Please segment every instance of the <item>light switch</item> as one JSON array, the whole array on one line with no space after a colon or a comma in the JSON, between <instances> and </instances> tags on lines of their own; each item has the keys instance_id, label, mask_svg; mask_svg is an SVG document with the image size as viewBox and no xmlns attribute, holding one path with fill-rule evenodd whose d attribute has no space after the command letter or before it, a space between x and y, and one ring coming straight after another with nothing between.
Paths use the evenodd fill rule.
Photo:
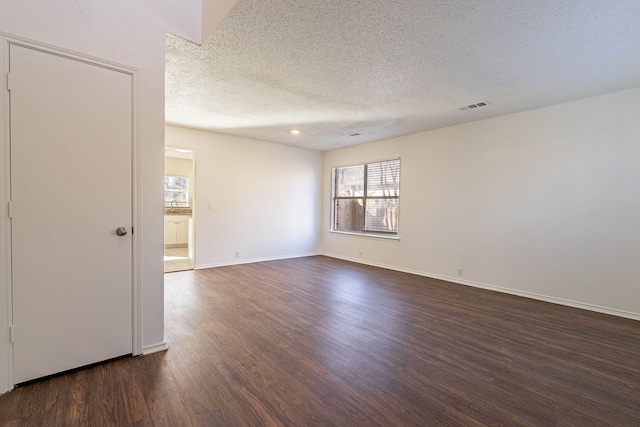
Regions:
<instances>
[{"instance_id":1,"label":"light switch","mask_svg":"<svg viewBox=\"0 0 640 427\"><path fill-rule=\"evenodd\" d=\"M213 202L208 202L208 208L209 210L213 210Z\"/></svg>"}]
</instances>

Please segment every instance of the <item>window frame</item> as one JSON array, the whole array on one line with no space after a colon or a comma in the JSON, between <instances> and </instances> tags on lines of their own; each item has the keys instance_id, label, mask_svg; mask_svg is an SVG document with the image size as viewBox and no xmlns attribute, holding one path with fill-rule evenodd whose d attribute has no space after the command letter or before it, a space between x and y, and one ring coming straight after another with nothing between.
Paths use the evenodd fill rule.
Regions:
<instances>
[{"instance_id":1,"label":"window frame","mask_svg":"<svg viewBox=\"0 0 640 427\"><path fill-rule=\"evenodd\" d=\"M389 159L375 161L363 162L355 164L333 167L331 171L331 222L329 231L333 233L348 234L370 237L382 238L400 240L399 216L400 192L401 159L398 157ZM397 196L368 196L368 172L371 165L384 163L386 162L397 162L398 168L397 181ZM374 230L366 229L367 207L367 201L376 200L390 200L396 200L396 210L395 217L396 227L395 231ZM361 230L344 230L336 228L337 214L337 202L340 200L362 200L363 217ZM338 170L362 165L364 169L362 179L362 195L346 196L338 196Z\"/></svg>"},{"instance_id":2,"label":"window frame","mask_svg":"<svg viewBox=\"0 0 640 427\"><path fill-rule=\"evenodd\" d=\"M177 203L176 207L190 207L189 201L190 187L189 177L184 175L164 175L165 184L164 193L168 192L177 193L184 193L185 195L186 202L175 202ZM166 177L184 178L186 182L186 189L178 189L166 188ZM163 194L164 203L164 207L172 207L172 202L167 203L166 199Z\"/></svg>"}]
</instances>

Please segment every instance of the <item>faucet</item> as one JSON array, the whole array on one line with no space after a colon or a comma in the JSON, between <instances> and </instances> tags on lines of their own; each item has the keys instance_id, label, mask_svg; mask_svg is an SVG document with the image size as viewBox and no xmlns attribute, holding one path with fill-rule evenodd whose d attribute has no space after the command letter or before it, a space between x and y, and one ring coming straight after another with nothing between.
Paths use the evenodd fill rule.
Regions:
<instances>
[{"instance_id":1,"label":"faucet","mask_svg":"<svg viewBox=\"0 0 640 427\"><path fill-rule=\"evenodd\" d=\"M176 207L178 207L178 202L174 200L171 201L170 209L170 213L174 213L175 212L174 209L174 205L173 207L174 202L176 203Z\"/></svg>"}]
</instances>

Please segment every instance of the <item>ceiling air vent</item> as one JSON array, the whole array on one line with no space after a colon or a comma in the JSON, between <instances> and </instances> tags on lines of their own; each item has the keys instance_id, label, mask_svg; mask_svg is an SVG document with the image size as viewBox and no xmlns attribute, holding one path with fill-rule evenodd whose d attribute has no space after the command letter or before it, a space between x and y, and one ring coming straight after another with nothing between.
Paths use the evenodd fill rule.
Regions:
<instances>
[{"instance_id":1,"label":"ceiling air vent","mask_svg":"<svg viewBox=\"0 0 640 427\"><path fill-rule=\"evenodd\" d=\"M459 107L459 110L465 111L463 110L473 109L486 106L491 104L487 101L484 101L468 105L461 107Z\"/></svg>"}]
</instances>

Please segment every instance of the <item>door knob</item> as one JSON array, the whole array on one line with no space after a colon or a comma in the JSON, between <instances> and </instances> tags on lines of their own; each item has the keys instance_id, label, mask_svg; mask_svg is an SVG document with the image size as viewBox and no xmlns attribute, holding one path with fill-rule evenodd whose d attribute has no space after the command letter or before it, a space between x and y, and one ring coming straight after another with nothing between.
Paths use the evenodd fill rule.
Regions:
<instances>
[{"instance_id":1,"label":"door knob","mask_svg":"<svg viewBox=\"0 0 640 427\"><path fill-rule=\"evenodd\" d=\"M119 236L123 236L127 234L127 231L126 227L118 227L116 230L116 234Z\"/></svg>"}]
</instances>

